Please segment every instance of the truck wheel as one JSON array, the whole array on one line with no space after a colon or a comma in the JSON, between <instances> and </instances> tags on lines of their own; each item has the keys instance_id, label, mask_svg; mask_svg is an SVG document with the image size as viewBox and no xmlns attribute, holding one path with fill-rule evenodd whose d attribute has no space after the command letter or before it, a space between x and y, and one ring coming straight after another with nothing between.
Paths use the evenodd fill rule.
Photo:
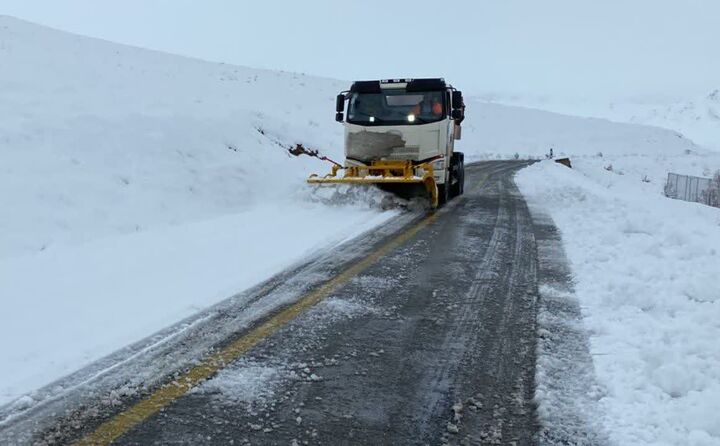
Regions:
<instances>
[{"instance_id":1,"label":"truck wheel","mask_svg":"<svg viewBox=\"0 0 720 446\"><path fill-rule=\"evenodd\" d=\"M458 195L464 194L464 182L465 178L464 163L464 154L461 152L457 152L459 160L458 170L459 174L458 185Z\"/></svg>"},{"instance_id":2,"label":"truck wheel","mask_svg":"<svg viewBox=\"0 0 720 446\"><path fill-rule=\"evenodd\" d=\"M460 152L454 152L451 159L451 164L450 171L455 184L452 184L450 193L452 197L461 195L464 191L464 154Z\"/></svg>"},{"instance_id":3,"label":"truck wheel","mask_svg":"<svg viewBox=\"0 0 720 446\"><path fill-rule=\"evenodd\" d=\"M437 184L438 190L438 200L439 206L445 205L452 197L450 193L449 181L444 184Z\"/></svg>"}]
</instances>

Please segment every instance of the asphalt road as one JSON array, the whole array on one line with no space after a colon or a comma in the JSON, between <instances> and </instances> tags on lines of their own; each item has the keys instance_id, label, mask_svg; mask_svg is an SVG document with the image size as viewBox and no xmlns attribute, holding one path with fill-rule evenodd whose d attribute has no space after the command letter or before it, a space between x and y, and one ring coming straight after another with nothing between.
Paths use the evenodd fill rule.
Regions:
<instances>
[{"instance_id":1,"label":"asphalt road","mask_svg":"<svg viewBox=\"0 0 720 446\"><path fill-rule=\"evenodd\" d=\"M218 350L257 324L240 324L238 315L278 293L285 295L266 308L268 317L320 286L364 256L380 253L324 294L319 301L261 339L198 386L132 422L120 423L113 445L189 444L193 445L250 444L288 445L299 444L512 444L534 444L539 430L533 401L535 368L538 258L533 225L526 203L511 178L527 162L493 161L466 167L466 194L430 217L408 217L308 264L288 272L207 315L199 325L207 328L188 330L176 341L140 360L134 352L125 373L112 378L112 386L132 382L132 375L159 363L177 365L172 378L167 377L168 366L154 368L166 372L151 385L138 386L123 394L116 391L114 401L94 405L91 401L109 390L99 384L84 393L85 398L64 396L55 405L26 416L26 423L4 431L6 441L69 444L90 434L124 410L139 405L165 382L182 379L190 364L201 361L207 350ZM405 230L406 238L387 244ZM45 422L32 422L40 413ZM170 354L179 348L185 354Z\"/></svg>"}]
</instances>

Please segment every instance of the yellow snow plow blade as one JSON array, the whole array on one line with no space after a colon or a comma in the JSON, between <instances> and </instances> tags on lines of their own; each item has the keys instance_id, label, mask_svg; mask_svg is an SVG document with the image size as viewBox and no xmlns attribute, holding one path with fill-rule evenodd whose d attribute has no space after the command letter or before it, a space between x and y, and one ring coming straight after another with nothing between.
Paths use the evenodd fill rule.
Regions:
<instances>
[{"instance_id":1,"label":"yellow snow plow blade","mask_svg":"<svg viewBox=\"0 0 720 446\"><path fill-rule=\"evenodd\" d=\"M438 208L438 190L431 163L425 163L414 166L410 160L377 160L368 165L343 167L338 165L333 165L331 173L323 177L313 174L306 180L311 184L375 184L379 185L388 184L424 184L432 209ZM344 170L344 174L341 178L337 174L339 170Z\"/></svg>"}]
</instances>

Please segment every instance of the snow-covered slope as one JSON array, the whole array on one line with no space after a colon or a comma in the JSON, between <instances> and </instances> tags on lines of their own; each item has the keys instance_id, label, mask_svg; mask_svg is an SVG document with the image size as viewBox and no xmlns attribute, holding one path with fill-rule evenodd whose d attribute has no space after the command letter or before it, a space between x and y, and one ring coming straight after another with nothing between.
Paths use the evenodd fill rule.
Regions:
<instances>
[{"instance_id":1,"label":"snow-covered slope","mask_svg":"<svg viewBox=\"0 0 720 446\"><path fill-rule=\"evenodd\" d=\"M675 131L653 127L612 122L602 119L563 115L529 108L494 104L472 97L467 100L467 118L463 125L462 147L471 159L513 156L517 153L521 158L534 157L543 158L552 148L555 156L595 156L599 154L610 155L681 155L687 150L706 152Z\"/></svg>"},{"instance_id":2,"label":"snow-covered slope","mask_svg":"<svg viewBox=\"0 0 720 446\"><path fill-rule=\"evenodd\" d=\"M0 221L0 257L37 252L57 244L81 242L104 236L141 231L147 228L198 220L242 211L259 202L290 196L313 164L313 160L289 158L278 144L301 142L339 154L343 150L337 146L341 129L332 119L333 97L346 84L302 75L208 63L67 34L0 16L0 170L0 199L4 209L10 209Z\"/></svg>"},{"instance_id":3,"label":"snow-covered slope","mask_svg":"<svg viewBox=\"0 0 720 446\"><path fill-rule=\"evenodd\" d=\"M687 100L676 100L668 101L652 100L625 102L609 105L606 110L596 114L615 120L647 125L653 125L677 130L701 145L714 150L720 151L720 90L716 89L704 95Z\"/></svg>"},{"instance_id":4,"label":"snow-covered slope","mask_svg":"<svg viewBox=\"0 0 720 446\"><path fill-rule=\"evenodd\" d=\"M0 294L0 406L9 401L258 282L320 248L367 229L392 216L360 205L350 208L329 207L313 201L303 180L310 171L329 169L317 160L289 157L282 146L300 142L338 156L342 151L341 127L334 122L334 96L346 83L295 74L251 69L182 58L58 32L7 17L0 17Z\"/></svg>"},{"instance_id":5,"label":"snow-covered slope","mask_svg":"<svg viewBox=\"0 0 720 446\"><path fill-rule=\"evenodd\" d=\"M720 91L716 89L694 97L679 97L672 95L648 95L640 97L633 96L612 98L590 96L574 98L543 96L517 96L486 94L479 97L482 101L493 103L529 107L560 113L598 118L627 123L661 127L675 131L692 140L701 146L711 150L720 151Z\"/></svg>"}]
</instances>

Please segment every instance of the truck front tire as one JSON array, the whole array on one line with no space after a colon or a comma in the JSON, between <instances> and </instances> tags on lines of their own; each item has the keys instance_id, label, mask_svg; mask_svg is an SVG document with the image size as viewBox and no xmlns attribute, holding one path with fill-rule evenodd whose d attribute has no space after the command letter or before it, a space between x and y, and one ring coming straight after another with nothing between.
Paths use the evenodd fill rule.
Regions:
<instances>
[{"instance_id":1,"label":"truck front tire","mask_svg":"<svg viewBox=\"0 0 720 446\"><path fill-rule=\"evenodd\" d=\"M461 195L464 193L464 154L461 152L454 152L451 159L451 172L452 178L455 182L453 185L451 179L451 186L450 195L453 197Z\"/></svg>"},{"instance_id":2,"label":"truck front tire","mask_svg":"<svg viewBox=\"0 0 720 446\"><path fill-rule=\"evenodd\" d=\"M450 186L449 180L444 184L437 184L438 192L438 202L439 206L443 206L452 198L451 191L452 186Z\"/></svg>"}]
</instances>

